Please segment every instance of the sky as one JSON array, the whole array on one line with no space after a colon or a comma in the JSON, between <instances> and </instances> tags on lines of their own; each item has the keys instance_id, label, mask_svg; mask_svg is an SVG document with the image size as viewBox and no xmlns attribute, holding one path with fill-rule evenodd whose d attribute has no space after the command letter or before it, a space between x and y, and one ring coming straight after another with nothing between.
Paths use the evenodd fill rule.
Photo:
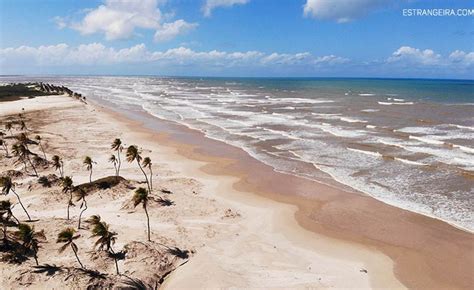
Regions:
<instances>
[{"instance_id":1,"label":"sky","mask_svg":"<svg viewBox=\"0 0 474 290\"><path fill-rule=\"evenodd\" d=\"M273 77L373 77L474 79L474 2L466 0L391 0L85 0L0 0L0 74L137 75ZM416 15L422 13L438 13L438 16Z\"/></svg>"}]
</instances>

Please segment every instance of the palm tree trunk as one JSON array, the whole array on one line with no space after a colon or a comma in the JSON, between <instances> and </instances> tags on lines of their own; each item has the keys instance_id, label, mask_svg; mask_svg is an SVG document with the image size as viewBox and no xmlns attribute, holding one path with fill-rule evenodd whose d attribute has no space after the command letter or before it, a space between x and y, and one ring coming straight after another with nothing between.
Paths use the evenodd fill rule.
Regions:
<instances>
[{"instance_id":1,"label":"palm tree trunk","mask_svg":"<svg viewBox=\"0 0 474 290\"><path fill-rule=\"evenodd\" d=\"M34 171L36 177L38 177L38 174L36 169L34 165L28 155L27 154L27 159L30 164L32 167Z\"/></svg>"},{"instance_id":2,"label":"palm tree trunk","mask_svg":"<svg viewBox=\"0 0 474 290\"><path fill-rule=\"evenodd\" d=\"M64 165L62 161L61 160L61 164L59 165L61 165L59 169L61 177L64 178ZM62 171L61 169L62 167Z\"/></svg>"},{"instance_id":3,"label":"palm tree trunk","mask_svg":"<svg viewBox=\"0 0 474 290\"><path fill-rule=\"evenodd\" d=\"M150 186L152 190L153 188L153 183L152 182L153 174L152 169L150 164L149 171L150 169Z\"/></svg>"},{"instance_id":4,"label":"palm tree trunk","mask_svg":"<svg viewBox=\"0 0 474 290\"><path fill-rule=\"evenodd\" d=\"M34 251L34 258L37 266L39 266L39 264L36 250L32 250Z\"/></svg>"},{"instance_id":5,"label":"palm tree trunk","mask_svg":"<svg viewBox=\"0 0 474 290\"><path fill-rule=\"evenodd\" d=\"M144 175L146 180L147 185L150 195L151 193L151 189L149 181L147 175L140 164L140 163L137 158L137 163L140 169Z\"/></svg>"},{"instance_id":6,"label":"palm tree trunk","mask_svg":"<svg viewBox=\"0 0 474 290\"><path fill-rule=\"evenodd\" d=\"M10 212L11 217L13 217L13 218L19 226L20 223L19 220L14 216L12 212Z\"/></svg>"},{"instance_id":7,"label":"palm tree trunk","mask_svg":"<svg viewBox=\"0 0 474 290\"><path fill-rule=\"evenodd\" d=\"M86 211L88 207L87 208L87 203L84 197L83 199L83 203L84 207L82 211L80 212L78 224L78 229L82 229L80 228L81 224L81 220L82 214Z\"/></svg>"},{"instance_id":8,"label":"palm tree trunk","mask_svg":"<svg viewBox=\"0 0 474 290\"><path fill-rule=\"evenodd\" d=\"M68 202L67 213L67 220L71 219L70 218L70 206L72 203L72 191L70 191L70 197Z\"/></svg>"},{"instance_id":9,"label":"palm tree trunk","mask_svg":"<svg viewBox=\"0 0 474 290\"><path fill-rule=\"evenodd\" d=\"M11 190L16 196L19 202L19 203L25 212L28 217L28 220L31 221L31 218L29 214L21 201L21 200L18 194L12 189Z\"/></svg>"},{"instance_id":10,"label":"palm tree trunk","mask_svg":"<svg viewBox=\"0 0 474 290\"><path fill-rule=\"evenodd\" d=\"M89 178L90 176L90 183L92 183L91 176L92 178L92 168L91 166L90 174Z\"/></svg>"},{"instance_id":11,"label":"palm tree trunk","mask_svg":"<svg viewBox=\"0 0 474 290\"><path fill-rule=\"evenodd\" d=\"M47 158L43 147L40 141L39 144L44 156L44 159L47 160Z\"/></svg>"},{"instance_id":12,"label":"palm tree trunk","mask_svg":"<svg viewBox=\"0 0 474 290\"><path fill-rule=\"evenodd\" d=\"M115 174L116 180L118 180L118 173L117 166L117 162L112 163L114 164Z\"/></svg>"},{"instance_id":13,"label":"palm tree trunk","mask_svg":"<svg viewBox=\"0 0 474 290\"><path fill-rule=\"evenodd\" d=\"M71 243L71 247L76 257L76 258L82 269L84 269L84 267L79 258L77 253L75 249L72 245Z\"/></svg>"},{"instance_id":14,"label":"palm tree trunk","mask_svg":"<svg viewBox=\"0 0 474 290\"><path fill-rule=\"evenodd\" d=\"M148 240L150 243L151 239L150 226L149 216L146 205L145 204L144 209L146 214L147 220L147 224L148 236Z\"/></svg>"},{"instance_id":15,"label":"palm tree trunk","mask_svg":"<svg viewBox=\"0 0 474 290\"><path fill-rule=\"evenodd\" d=\"M27 165L27 164L24 158L21 158L22 163L23 161L24 166L24 170L26 174L28 174Z\"/></svg>"},{"instance_id":16,"label":"palm tree trunk","mask_svg":"<svg viewBox=\"0 0 474 290\"><path fill-rule=\"evenodd\" d=\"M117 176L121 175L120 174L121 163L120 154L120 150L118 150L118 165Z\"/></svg>"},{"instance_id":17,"label":"palm tree trunk","mask_svg":"<svg viewBox=\"0 0 474 290\"><path fill-rule=\"evenodd\" d=\"M117 257L116 258L115 253L112 247L110 247L110 251L113 256L116 268L116 271L117 275L120 275L118 264Z\"/></svg>"}]
</instances>

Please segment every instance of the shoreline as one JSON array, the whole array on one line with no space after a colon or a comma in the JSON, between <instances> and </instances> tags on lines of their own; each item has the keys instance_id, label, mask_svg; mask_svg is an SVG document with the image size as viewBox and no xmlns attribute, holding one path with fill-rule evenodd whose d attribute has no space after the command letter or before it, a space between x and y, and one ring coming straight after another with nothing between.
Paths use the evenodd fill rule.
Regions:
<instances>
[{"instance_id":1,"label":"shoreline","mask_svg":"<svg viewBox=\"0 0 474 290\"><path fill-rule=\"evenodd\" d=\"M186 145L179 148L167 146L163 141L164 135L151 131L125 116L95 105L86 105L67 97L46 97L12 102L0 108L1 116L16 114L25 108L24 115L33 131L42 133L48 154L60 154L66 158L65 171L73 176L76 183L89 183L89 175L82 165L82 157L90 154L96 162L94 180L114 170L103 153L110 152L110 143L113 138L119 137L138 145L154 160L155 184L158 188L169 188L174 194L167 196L176 204L170 207L156 207L150 211L153 239L165 244L191 250L189 262L181 266L167 277L162 286L169 289L251 287L266 288L286 287L291 288L386 288L397 289L404 288L392 273L393 264L389 258L375 250L350 242L331 238L306 230L299 226L294 218L297 207L293 205L277 202L258 195L236 190L233 185L239 180L235 176L224 174L208 174L202 168L209 168L209 162L192 160L181 156L178 151L186 151ZM40 218L35 223L39 229L45 229L49 240L39 252L39 262L74 266L72 254L51 256L47 254L58 250L53 236L59 225L75 225L79 209L74 209L71 222L64 219L66 211L60 188L47 193L29 177L18 185L17 189L33 218ZM129 203L131 191L121 188L117 190L95 193L88 198L88 209L83 218L99 213L118 233L117 249L144 240L144 210L124 210L123 205ZM1 276L5 287L11 289L26 285L47 288L58 288L72 283L61 279L61 275L46 276L31 273L31 259L18 266L12 266L0 263ZM144 279L157 270L158 262L147 263L135 256L119 261L119 267L128 274ZM87 232L81 230L82 239L78 240L81 258L87 266L107 274L110 280L119 278L110 274L115 270L109 262L106 269L101 260L94 259L85 253L92 245ZM143 185L143 177L134 164L125 163L120 174L135 186ZM213 158L215 162L219 161L224 165L230 165L229 159ZM23 219L22 209L14 208L14 214ZM71 130L71 123L76 128L87 128L87 130ZM88 285L87 280L82 280L79 285ZM153 242L140 244L154 246ZM3 167L11 162L3 162Z\"/></svg>"},{"instance_id":2,"label":"shoreline","mask_svg":"<svg viewBox=\"0 0 474 290\"><path fill-rule=\"evenodd\" d=\"M292 204L298 207L295 217L299 225L306 229L330 237L350 241L380 250L391 258L395 264L394 272L399 280L409 287L443 287L467 288L474 283L470 277L468 269L474 265L471 233L455 227L445 221L393 206L378 200L370 196L360 196L356 193L337 193L344 195L352 195L345 198L359 200L362 204L367 203L367 205L361 207L367 209L374 205L379 208L379 216L384 216L383 209L389 209L393 216L404 217L404 222L399 222L399 226L390 227L404 234L404 241L400 243L397 239L384 239L383 235L392 231L383 228L383 219L377 222L375 233L347 233L348 228L346 224L340 223L343 228L334 230L320 222L316 222L307 216L314 216L313 209L324 207L324 203L334 198L326 195L322 204L307 206L305 199L295 201L295 196L289 197L271 193L272 189L255 187L255 180L235 173L240 170L226 164L217 165L218 169L212 169L216 164L212 157L206 156L207 152L198 146L193 148L189 138L181 136L187 134L210 140L210 143L223 143L207 138L201 133L178 124L164 125L164 127L171 126L187 132L165 137L171 139L171 146L188 141L191 147L179 152L183 156L196 160L204 160L211 164L203 168L205 172L218 175L223 174L233 175L240 179L233 187L242 192L252 192L279 202ZM442 232L446 233L448 237L442 238L443 244L441 248L450 250L440 256L447 257L453 255L462 258L457 261L451 257L451 265L458 265L457 269L449 272L456 272L459 279L451 278L445 274L446 270L440 263L438 248L435 244L428 245L429 250L423 251L425 245L416 242L414 238L410 238L410 230L406 230L401 227L404 223L412 228L413 234L422 240L426 239L431 240ZM146 120L155 119L155 122L172 123L168 121L161 120L143 111L135 121L139 120L146 125ZM424 258L433 260L420 271L416 265L426 264ZM340 191L320 184L329 194ZM450 244L449 234L455 235L453 237L459 247ZM257 163L262 163L247 154L244 150L240 150L250 159ZM274 176L287 175L271 170ZM410 253L405 255L405 249L408 244ZM438 273L428 277L424 274L432 272ZM351 214L362 216L364 214L355 214L353 210ZM220 144L224 147L232 145ZM264 168L269 166L261 164ZM148 130L154 130L148 126ZM372 226L375 221L371 221ZM412 244L417 244L415 248Z\"/></svg>"}]
</instances>

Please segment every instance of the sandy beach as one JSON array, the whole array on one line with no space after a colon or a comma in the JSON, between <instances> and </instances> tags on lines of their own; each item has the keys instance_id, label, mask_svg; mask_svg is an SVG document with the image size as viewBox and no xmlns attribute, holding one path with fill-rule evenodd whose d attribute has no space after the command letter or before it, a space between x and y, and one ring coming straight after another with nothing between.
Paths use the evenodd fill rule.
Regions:
<instances>
[{"instance_id":1,"label":"sandy beach","mask_svg":"<svg viewBox=\"0 0 474 290\"><path fill-rule=\"evenodd\" d=\"M57 233L66 226L76 226L80 208L73 206L71 220L65 220L67 197L56 184L46 189L37 184L35 178L27 175L15 178L16 188L34 221L36 230L45 230L47 239L38 253L39 262L66 268L51 275L32 271L33 260L28 260L19 265L0 263L2 285L7 289L22 288L84 288L88 285L122 285L126 275L166 289L253 288L305 288L464 289L470 289L473 284L474 255L472 234L461 230L441 221L390 206L360 193L346 191L293 176L278 173L237 148L205 138L202 134L175 124L159 120L142 112L123 112L104 103L89 102L85 104L66 96L49 96L1 103L0 110L2 122L22 112L32 134L40 134L47 156L62 155L66 175L72 176L75 185L89 182L89 173L82 164L83 157L90 156L94 161L92 180L114 175L114 168L107 158L113 153L109 146L115 138L120 138L125 146L136 144L153 162L153 194L166 197L173 203L169 207L152 202L149 207L152 242L146 242L146 221L142 207L131 207L132 189L144 185L144 177L135 164L122 162L121 176L127 179L112 188L91 192L88 197L88 208L83 217L99 214L118 234L115 248L119 251L126 249L124 257L117 262L124 276L117 276L111 259L93 250L93 240L87 227L78 231L81 236L77 241L80 256L86 268L105 274L106 278L91 278L72 269L77 266L72 253L57 254L59 245L55 243ZM167 254L163 245L188 250L189 258L183 259ZM12 159L1 156L1 171L21 170L21 164L13 165ZM15 206L13 212L22 221L27 217L19 206ZM40 175L57 174L52 167L41 169Z\"/></svg>"}]
</instances>

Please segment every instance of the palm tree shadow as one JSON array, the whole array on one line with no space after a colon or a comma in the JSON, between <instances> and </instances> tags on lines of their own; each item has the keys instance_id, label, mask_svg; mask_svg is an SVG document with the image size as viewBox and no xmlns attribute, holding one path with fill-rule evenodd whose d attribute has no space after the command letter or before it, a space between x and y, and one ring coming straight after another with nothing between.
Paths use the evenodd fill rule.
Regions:
<instances>
[{"instance_id":1,"label":"palm tree shadow","mask_svg":"<svg viewBox=\"0 0 474 290\"><path fill-rule=\"evenodd\" d=\"M75 271L67 276L64 280L65 281L66 281L72 277L74 279L77 275L75 274L79 274L77 272L84 274L89 277L89 283L97 279L99 280L103 280L107 278L107 274L99 272L99 271L87 269L78 268L74 268Z\"/></svg>"},{"instance_id":2,"label":"palm tree shadow","mask_svg":"<svg viewBox=\"0 0 474 290\"><path fill-rule=\"evenodd\" d=\"M60 267L53 264L54 265L47 264L43 264L45 265L34 266L35 269L37 269L32 272L34 273L43 274L43 273L47 275L48 276L52 276L56 274L56 273L60 273L64 270Z\"/></svg>"},{"instance_id":3,"label":"palm tree shadow","mask_svg":"<svg viewBox=\"0 0 474 290\"><path fill-rule=\"evenodd\" d=\"M121 251L119 252L113 253L109 253L109 256L115 259L120 260L124 260L125 258L126 251L125 253L125 251Z\"/></svg>"},{"instance_id":4,"label":"palm tree shadow","mask_svg":"<svg viewBox=\"0 0 474 290\"><path fill-rule=\"evenodd\" d=\"M159 199L154 199L156 202L162 206L171 206L175 204L174 202L168 199L165 199L161 198Z\"/></svg>"},{"instance_id":5,"label":"palm tree shadow","mask_svg":"<svg viewBox=\"0 0 474 290\"><path fill-rule=\"evenodd\" d=\"M190 251L188 250L182 250L177 247L171 247L173 248L169 248L165 251L169 254L182 259L188 259Z\"/></svg>"},{"instance_id":6,"label":"palm tree shadow","mask_svg":"<svg viewBox=\"0 0 474 290\"><path fill-rule=\"evenodd\" d=\"M137 278L132 278L128 276L124 275L127 279L128 280L123 280L122 282L125 286L126 287L121 287L121 289L128 289L147 290L153 290L158 289L159 284L158 281L155 281L155 285L152 285L145 282Z\"/></svg>"}]
</instances>

